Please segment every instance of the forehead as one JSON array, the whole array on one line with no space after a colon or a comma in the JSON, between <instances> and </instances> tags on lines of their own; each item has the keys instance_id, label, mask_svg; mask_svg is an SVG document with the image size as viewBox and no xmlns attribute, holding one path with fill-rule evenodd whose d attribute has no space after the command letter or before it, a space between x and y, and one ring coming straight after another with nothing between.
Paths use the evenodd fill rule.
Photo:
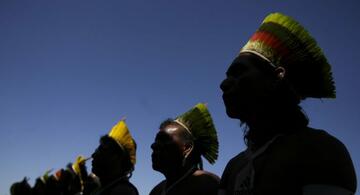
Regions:
<instances>
[{"instance_id":1,"label":"forehead","mask_svg":"<svg viewBox=\"0 0 360 195\"><path fill-rule=\"evenodd\" d=\"M160 129L156 136L156 139L160 141L162 140L165 141L173 140L174 141L179 141L181 137L182 133L182 129L177 125L173 124L172 124L165 126L166 127Z\"/></svg>"},{"instance_id":2,"label":"forehead","mask_svg":"<svg viewBox=\"0 0 360 195\"><path fill-rule=\"evenodd\" d=\"M273 69L272 68L272 66L266 61L255 55L251 53L242 53L234 59L229 68L227 71L227 74L235 75L246 71L251 71L262 72Z\"/></svg>"}]
</instances>

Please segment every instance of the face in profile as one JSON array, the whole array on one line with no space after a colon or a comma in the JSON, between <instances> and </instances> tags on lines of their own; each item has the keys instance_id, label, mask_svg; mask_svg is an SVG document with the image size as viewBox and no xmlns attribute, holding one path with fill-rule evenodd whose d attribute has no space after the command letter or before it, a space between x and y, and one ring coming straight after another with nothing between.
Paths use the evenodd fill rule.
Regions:
<instances>
[{"instance_id":1,"label":"face in profile","mask_svg":"<svg viewBox=\"0 0 360 195\"><path fill-rule=\"evenodd\" d=\"M174 125L169 125L162 129L157 133L154 143L151 145L152 151L153 149L152 156L152 166L154 170L164 173L164 172L175 169L181 165L183 157L182 152L182 144L180 138L180 131L178 126Z\"/></svg>"},{"instance_id":2,"label":"face in profile","mask_svg":"<svg viewBox=\"0 0 360 195\"><path fill-rule=\"evenodd\" d=\"M246 122L246 121L253 111L261 109L262 104L268 96L270 90L273 83L273 80L270 73L265 71L265 69L271 66L266 62L253 54L247 53L243 53L238 56L232 63L226 73L226 79L221 83L220 87L223 92L223 99L226 109L227 115L232 118L237 118L241 120Z\"/></svg>"},{"instance_id":3,"label":"face in profile","mask_svg":"<svg viewBox=\"0 0 360 195\"><path fill-rule=\"evenodd\" d=\"M92 172L100 178L110 178L119 173L121 169L122 163L121 165L122 154L121 154L114 149L115 146L108 143L105 143L101 142L97 149L95 151L92 155L93 160L92 161Z\"/></svg>"}]
</instances>

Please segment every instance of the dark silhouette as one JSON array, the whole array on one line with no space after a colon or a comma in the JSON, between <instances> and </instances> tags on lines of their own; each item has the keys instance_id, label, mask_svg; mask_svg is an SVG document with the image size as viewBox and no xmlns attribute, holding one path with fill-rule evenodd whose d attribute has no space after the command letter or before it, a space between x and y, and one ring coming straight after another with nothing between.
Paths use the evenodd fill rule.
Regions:
<instances>
[{"instance_id":1,"label":"dark silhouette","mask_svg":"<svg viewBox=\"0 0 360 195\"><path fill-rule=\"evenodd\" d=\"M166 179L153 188L150 195L158 195L162 194L173 195L181 194L192 195L206 194L207 195L216 195L219 178L215 175L209 172L201 170L202 166L201 155L202 155L201 151L194 142L194 137L181 125L173 119L169 119L160 124L160 129L156 136L155 141L151 146L153 151L152 156L152 163L153 169L162 173Z\"/></svg>"},{"instance_id":2,"label":"dark silhouette","mask_svg":"<svg viewBox=\"0 0 360 195\"><path fill-rule=\"evenodd\" d=\"M10 188L10 194L13 195L32 195L32 193L31 186L28 184L26 176L22 181L14 183Z\"/></svg>"},{"instance_id":3,"label":"dark silhouette","mask_svg":"<svg viewBox=\"0 0 360 195\"><path fill-rule=\"evenodd\" d=\"M85 159L81 161L74 163L69 163L65 169L61 169L57 171L54 175L49 175L50 171L48 171L42 176L36 179L35 183L33 188L28 184L26 178L22 181L13 184L10 189L11 195L81 195L90 195L99 185L95 178L93 174L88 175L86 169L85 163ZM74 170L75 164L78 170Z\"/></svg>"},{"instance_id":4,"label":"dark silhouette","mask_svg":"<svg viewBox=\"0 0 360 195\"><path fill-rule=\"evenodd\" d=\"M311 55L302 50L306 59L282 57L279 62L271 60L278 55L296 55L300 53L292 54L292 50L308 49L300 44L286 45L287 48L294 45L302 48L289 49L280 54L265 56L270 53L263 52L276 41L274 36L280 36L279 40L285 40L282 36L287 35L287 31L281 34L278 29L281 24L276 24L276 19L268 18L269 23L264 22L260 28L231 64L226 74L226 78L221 84L227 115L232 118L239 119L245 127L244 138L248 148L229 161L222 175L219 194L289 194L293 195L300 194L353 194L356 190L356 178L354 168L349 153L341 142L323 130L319 130L308 127L308 119L299 105L300 101L308 97L334 97L331 76L319 68L316 59L311 58ZM252 43L259 40L269 45L265 48L260 48ZM268 39L258 37L270 32L275 32L270 42L269 39L270 35L266 34ZM330 93L320 91L330 85ZM309 63L313 67L307 69L303 63ZM273 49L275 50L282 46L277 42ZM283 20L291 20L278 14ZM285 44L291 42L290 36ZM327 62L322 57L321 63ZM326 78L323 82L318 77ZM271 31L273 27L278 30ZM329 68L324 68L329 72Z\"/></svg>"},{"instance_id":5,"label":"dark silhouette","mask_svg":"<svg viewBox=\"0 0 360 195\"><path fill-rule=\"evenodd\" d=\"M101 188L97 190L94 194L101 195L113 195L117 194L132 195L137 195L138 192L134 185L129 182L134 166L130 159L129 153L121 147L119 145L114 139L107 135L100 138L100 145L92 155L93 159L92 164L92 172L100 178Z\"/></svg>"}]
</instances>

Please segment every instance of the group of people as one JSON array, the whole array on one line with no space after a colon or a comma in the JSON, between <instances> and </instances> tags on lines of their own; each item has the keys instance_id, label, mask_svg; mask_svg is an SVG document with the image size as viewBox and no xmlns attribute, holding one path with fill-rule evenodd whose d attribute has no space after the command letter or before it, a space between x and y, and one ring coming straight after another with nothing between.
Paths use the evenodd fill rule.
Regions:
<instances>
[{"instance_id":1,"label":"group of people","mask_svg":"<svg viewBox=\"0 0 360 195\"><path fill-rule=\"evenodd\" d=\"M308 126L309 120L300 107L300 102L307 98L335 98L335 88L330 65L319 46L303 26L290 17L280 13L272 13L266 17L259 28L238 54L227 71L225 80L220 84L227 115L231 118L239 119L244 128L244 138L247 148L229 161L225 168L221 178L214 174L203 170L202 158L213 164L217 160L219 144L215 127L207 106L201 103L175 118L168 119L161 123L152 146L152 167L166 178L151 190L150 195L217 195L224 195L305 194L350 195L356 192L357 183L353 164L347 149L340 141L323 130L315 129ZM138 195L137 188L130 181L136 160L136 144L123 119L106 135L101 137L99 146L92 155L92 174L87 174L85 166L86 158L80 157L73 164L51 176L47 174L36 181L32 189L25 179L11 186L11 195L43 194L50 195L86 194L99 195Z\"/></svg>"}]
</instances>

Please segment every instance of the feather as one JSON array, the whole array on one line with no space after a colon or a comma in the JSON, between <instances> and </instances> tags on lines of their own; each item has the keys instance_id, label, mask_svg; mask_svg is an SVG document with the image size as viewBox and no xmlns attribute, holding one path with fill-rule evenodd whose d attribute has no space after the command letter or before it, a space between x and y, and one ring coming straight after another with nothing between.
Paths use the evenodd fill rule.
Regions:
<instances>
[{"instance_id":1,"label":"feather","mask_svg":"<svg viewBox=\"0 0 360 195\"><path fill-rule=\"evenodd\" d=\"M217 134L213 121L209 112L206 105L202 103L200 103L188 111L181 115L175 119L186 125L191 133L195 139L195 147L199 148L200 153L209 163L214 164L218 157L218 149L219 145L218 141Z\"/></svg>"}]
</instances>

